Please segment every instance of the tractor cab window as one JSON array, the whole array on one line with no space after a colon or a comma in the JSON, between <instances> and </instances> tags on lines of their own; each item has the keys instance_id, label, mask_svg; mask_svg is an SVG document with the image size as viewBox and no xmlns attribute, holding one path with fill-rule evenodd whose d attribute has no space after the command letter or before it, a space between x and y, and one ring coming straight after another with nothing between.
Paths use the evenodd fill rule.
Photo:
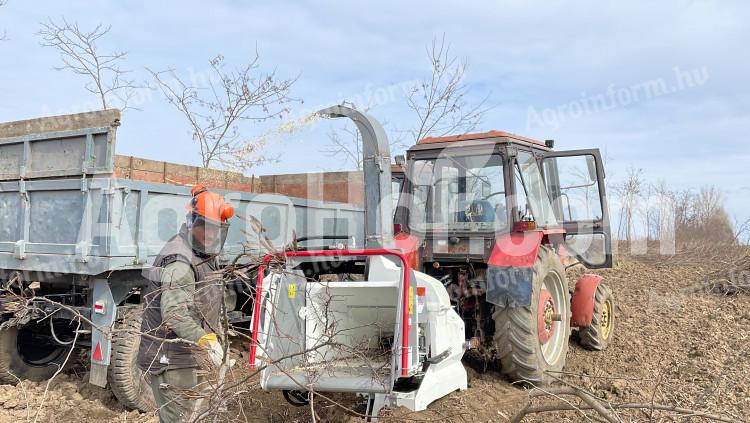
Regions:
<instances>
[{"instance_id":1,"label":"tractor cab window","mask_svg":"<svg viewBox=\"0 0 750 423\"><path fill-rule=\"evenodd\" d=\"M595 159L593 155L581 155L579 156L557 157L544 160L544 168L545 174L558 175L558 178L548 178L547 184L550 192L557 201L556 207L562 221L594 221L602 219L602 206L599 196L599 187L597 177Z\"/></svg>"},{"instance_id":2,"label":"tractor cab window","mask_svg":"<svg viewBox=\"0 0 750 423\"><path fill-rule=\"evenodd\" d=\"M409 211L410 215L409 223L412 228L421 231L495 231L507 229L507 216L502 157L496 154L473 156L442 156L436 159L415 160L412 169L412 206Z\"/></svg>"},{"instance_id":3,"label":"tractor cab window","mask_svg":"<svg viewBox=\"0 0 750 423\"><path fill-rule=\"evenodd\" d=\"M538 226L544 227L557 225L553 207L537 162L531 153L524 151L519 151L517 156L515 173L516 183L516 202L518 210L517 220L532 220L536 222Z\"/></svg>"}]
</instances>

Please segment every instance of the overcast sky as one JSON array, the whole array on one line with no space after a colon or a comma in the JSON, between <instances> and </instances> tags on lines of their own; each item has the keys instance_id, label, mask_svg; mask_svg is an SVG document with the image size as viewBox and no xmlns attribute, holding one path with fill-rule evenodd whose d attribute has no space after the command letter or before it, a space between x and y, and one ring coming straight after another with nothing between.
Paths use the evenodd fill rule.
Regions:
<instances>
[{"instance_id":1,"label":"overcast sky","mask_svg":"<svg viewBox=\"0 0 750 423\"><path fill-rule=\"evenodd\" d=\"M493 107L479 130L499 129L542 139L555 138L557 149L600 147L607 159L609 178L623 178L629 167L641 168L650 181L662 179L677 187L722 186L732 215L750 218L750 145L746 139L750 131L750 49L750 3L737 1L581 2L409 2L384 0L373 3L330 1L303 2L177 1L10 1L0 9L0 35L5 28L8 40L0 43L0 121L87 110L96 107L96 98L84 90L82 78L52 69L60 63L56 51L40 46L39 22L62 17L88 28L101 22L113 26L101 49L129 51L125 67L135 70L133 75L146 80L145 66L160 70L171 66L184 75L199 75L208 69L208 59L223 53L229 66L242 65L259 50L263 68L287 77L299 77L292 94L305 102L293 107L292 117L344 100L372 105L371 114L387 123L389 131L409 128L415 121L404 106L403 88L430 72L424 46L444 34L455 53L469 61L468 83L475 102L486 96ZM200 156L182 117L154 92L137 106L143 110L126 112L118 141L118 153L197 165ZM256 174L333 170L346 167L323 154L329 122L274 141L267 153L284 155L280 163L255 169ZM247 136L261 135L268 127L246 127Z\"/></svg>"}]
</instances>

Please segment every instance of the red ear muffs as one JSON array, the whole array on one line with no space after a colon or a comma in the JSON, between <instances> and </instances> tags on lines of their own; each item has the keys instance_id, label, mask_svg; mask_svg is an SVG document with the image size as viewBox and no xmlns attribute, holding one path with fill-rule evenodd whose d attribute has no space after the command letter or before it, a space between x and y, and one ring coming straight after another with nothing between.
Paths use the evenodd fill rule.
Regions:
<instances>
[{"instance_id":1,"label":"red ear muffs","mask_svg":"<svg viewBox=\"0 0 750 423\"><path fill-rule=\"evenodd\" d=\"M197 185L192 188L191 192L193 196L190 202L185 208L189 211L212 221L224 223L230 218L234 216L235 211L233 207L225 202L222 196L217 193L209 191L204 185Z\"/></svg>"},{"instance_id":2,"label":"red ear muffs","mask_svg":"<svg viewBox=\"0 0 750 423\"><path fill-rule=\"evenodd\" d=\"M221 206L220 210L220 214L222 222L225 222L229 219L234 216L235 211L234 208L230 205L225 204Z\"/></svg>"}]
</instances>

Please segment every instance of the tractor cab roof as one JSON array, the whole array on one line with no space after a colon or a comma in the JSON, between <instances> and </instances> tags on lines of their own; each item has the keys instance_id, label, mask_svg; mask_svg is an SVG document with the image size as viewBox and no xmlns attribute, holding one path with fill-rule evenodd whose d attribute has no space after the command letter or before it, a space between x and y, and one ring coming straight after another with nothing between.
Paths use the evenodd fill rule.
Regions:
<instances>
[{"instance_id":1,"label":"tractor cab roof","mask_svg":"<svg viewBox=\"0 0 750 423\"><path fill-rule=\"evenodd\" d=\"M418 141L415 146L411 147L409 151L417 151L468 146L473 146L490 143L495 144L509 144L513 143L527 146L546 151L550 151L545 142L501 131L492 130L487 132L437 137L430 137L424 138Z\"/></svg>"}]
</instances>

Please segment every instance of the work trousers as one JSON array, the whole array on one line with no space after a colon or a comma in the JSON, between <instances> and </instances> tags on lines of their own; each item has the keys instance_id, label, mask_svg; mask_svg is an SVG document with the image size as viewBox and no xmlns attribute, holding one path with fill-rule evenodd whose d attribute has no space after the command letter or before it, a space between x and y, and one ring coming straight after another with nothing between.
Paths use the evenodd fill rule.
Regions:
<instances>
[{"instance_id":1,"label":"work trousers","mask_svg":"<svg viewBox=\"0 0 750 423\"><path fill-rule=\"evenodd\" d=\"M159 413L160 423L177 423L193 421L200 414L201 396L202 387L198 385L203 382L205 378L200 370L195 368L186 368L167 370L157 375L151 374L151 386L156 404Z\"/></svg>"}]
</instances>

